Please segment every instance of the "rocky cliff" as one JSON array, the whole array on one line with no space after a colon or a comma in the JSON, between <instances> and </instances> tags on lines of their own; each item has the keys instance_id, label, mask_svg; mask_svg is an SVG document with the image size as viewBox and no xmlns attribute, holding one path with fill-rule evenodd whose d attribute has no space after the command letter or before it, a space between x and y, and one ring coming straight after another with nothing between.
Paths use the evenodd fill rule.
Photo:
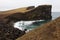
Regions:
<instances>
[{"instance_id":1,"label":"rocky cliff","mask_svg":"<svg viewBox=\"0 0 60 40\"><path fill-rule=\"evenodd\" d=\"M15 22L18 21L22 21L20 20L24 21L25 19L25 21L30 20L51 20L52 18L51 14L51 10L52 6L50 5L43 5L39 6L29 11L23 13L19 12L13 14L6 17L4 18L9 20L8 21L8 22L15 21Z\"/></svg>"}]
</instances>

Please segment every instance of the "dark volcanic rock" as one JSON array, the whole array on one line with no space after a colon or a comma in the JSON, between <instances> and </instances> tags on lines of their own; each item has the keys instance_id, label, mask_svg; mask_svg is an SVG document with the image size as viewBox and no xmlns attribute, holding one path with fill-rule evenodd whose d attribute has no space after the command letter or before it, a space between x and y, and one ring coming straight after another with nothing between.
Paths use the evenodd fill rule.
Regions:
<instances>
[{"instance_id":1,"label":"dark volcanic rock","mask_svg":"<svg viewBox=\"0 0 60 40\"><path fill-rule=\"evenodd\" d=\"M43 5L39 6L36 8L30 11L26 12L25 13L25 18L24 16L25 19L23 20L47 20L52 19L51 12L51 5Z\"/></svg>"},{"instance_id":2,"label":"dark volcanic rock","mask_svg":"<svg viewBox=\"0 0 60 40\"><path fill-rule=\"evenodd\" d=\"M25 33L25 32L15 28L11 25L5 23L1 21L0 24L0 40L14 40L20 36L24 35Z\"/></svg>"},{"instance_id":3,"label":"dark volcanic rock","mask_svg":"<svg viewBox=\"0 0 60 40\"><path fill-rule=\"evenodd\" d=\"M51 12L51 5L43 5L39 6L36 8L30 11L24 13L20 13L19 11L19 13L15 13L4 18L8 19L8 21L13 21L11 20L16 21L26 20L24 21L30 20L51 20L52 19Z\"/></svg>"},{"instance_id":4,"label":"dark volcanic rock","mask_svg":"<svg viewBox=\"0 0 60 40\"><path fill-rule=\"evenodd\" d=\"M27 10L34 9L36 7L34 6L29 6L31 7L27 7Z\"/></svg>"}]
</instances>

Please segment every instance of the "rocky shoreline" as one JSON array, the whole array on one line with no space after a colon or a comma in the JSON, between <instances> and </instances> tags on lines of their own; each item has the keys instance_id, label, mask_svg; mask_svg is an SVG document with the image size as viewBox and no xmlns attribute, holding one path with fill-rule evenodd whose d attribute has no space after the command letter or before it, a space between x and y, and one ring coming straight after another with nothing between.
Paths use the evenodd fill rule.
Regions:
<instances>
[{"instance_id":1,"label":"rocky shoreline","mask_svg":"<svg viewBox=\"0 0 60 40\"><path fill-rule=\"evenodd\" d=\"M41 19L48 20L52 19L51 12L51 5L43 5L39 6L36 8L32 10L22 13L23 12L11 13L11 15L7 15L6 13L7 17L6 15L5 17L5 13L2 17L0 13L0 40L14 40L18 38L20 35L20 37L24 35L25 33L25 31L22 31L13 27L13 24L18 21L25 20L34 20Z\"/></svg>"}]
</instances>

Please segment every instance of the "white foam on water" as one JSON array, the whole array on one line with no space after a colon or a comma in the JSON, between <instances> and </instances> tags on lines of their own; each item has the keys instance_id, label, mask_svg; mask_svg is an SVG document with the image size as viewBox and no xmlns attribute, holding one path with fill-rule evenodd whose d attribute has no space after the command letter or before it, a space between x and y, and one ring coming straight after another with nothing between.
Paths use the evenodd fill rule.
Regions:
<instances>
[{"instance_id":1,"label":"white foam on water","mask_svg":"<svg viewBox=\"0 0 60 40\"><path fill-rule=\"evenodd\" d=\"M15 23L14 24L14 28L18 28L18 29L23 31L23 30L27 28L24 26L29 26L30 25L34 22L36 21L20 21Z\"/></svg>"},{"instance_id":2,"label":"white foam on water","mask_svg":"<svg viewBox=\"0 0 60 40\"><path fill-rule=\"evenodd\" d=\"M14 24L14 28L18 28L20 30L24 31L25 28L26 30L26 26L28 26L32 24L33 22L40 21L45 21L43 20L37 20L35 21L19 21L15 23ZM28 33L29 30L31 29L27 30Z\"/></svg>"}]
</instances>

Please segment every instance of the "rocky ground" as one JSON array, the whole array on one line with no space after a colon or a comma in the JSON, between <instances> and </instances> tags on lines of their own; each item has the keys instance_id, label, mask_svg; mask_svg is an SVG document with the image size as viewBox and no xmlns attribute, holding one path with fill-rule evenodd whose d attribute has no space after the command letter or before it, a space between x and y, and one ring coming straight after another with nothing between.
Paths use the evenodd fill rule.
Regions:
<instances>
[{"instance_id":1,"label":"rocky ground","mask_svg":"<svg viewBox=\"0 0 60 40\"><path fill-rule=\"evenodd\" d=\"M3 22L0 22L0 40L14 40L20 36L24 35L25 33L25 32L15 28L11 25L7 24Z\"/></svg>"}]
</instances>

